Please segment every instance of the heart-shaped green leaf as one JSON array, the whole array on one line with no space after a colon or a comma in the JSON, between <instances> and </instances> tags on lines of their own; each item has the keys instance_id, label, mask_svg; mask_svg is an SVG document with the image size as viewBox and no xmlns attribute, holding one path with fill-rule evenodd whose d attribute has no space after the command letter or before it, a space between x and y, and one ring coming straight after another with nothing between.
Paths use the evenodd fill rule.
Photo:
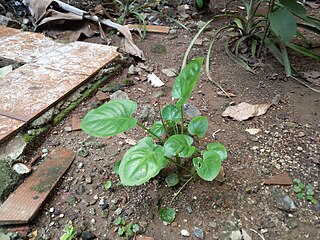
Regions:
<instances>
[{"instance_id":1,"label":"heart-shaped green leaf","mask_svg":"<svg viewBox=\"0 0 320 240\"><path fill-rule=\"evenodd\" d=\"M207 150L211 151L215 151L220 157L222 161L226 159L227 157L227 151L224 145L220 144L222 143L214 142L216 143L209 143L207 146Z\"/></svg>"},{"instance_id":2,"label":"heart-shaped green leaf","mask_svg":"<svg viewBox=\"0 0 320 240\"><path fill-rule=\"evenodd\" d=\"M155 122L152 126L150 130L152 131L150 132L152 132L159 137L165 133L165 130L163 126L161 121L156 121L158 122ZM153 137L155 136L151 135L152 138L155 138Z\"/></svg>"},{"instance_id":3,"label":"heart-shaped green leaf","mask_svg":"<svg viewBox=\"0 0 320 240\"><path fill-rule=\"evenodd\" d=\"M167 121L168 120L175 121L173 122L178 122L181 118L181 114L179 109L174 105L168 105L164 107L161 112L161 117L162 115L163 120Z\"/></svg>"},{"instance_id":4,"label":"heart-shaped green leaf","mask_svg":"<svg viewBox=\"0 0 320 240\"><path fill-rule=\"evenodd\" d=\"M196 170L199 176L203 179L207 181L211 181L218 176L219 172L220 172L221 166L222 161L218 153L214 151L204 151L203 155L203 159L199 157L193 159L193 163Z\"/></svg>"},{"instance_id":5,"label":"heart-shaped green leaf","mask_svg":"<svg viewBox=\"0 0 320 240\"><path fill-rule=\"evenodd\" d=\"M151 178L157 175L160 171L163 168L167 165L167 161L164 156L164 149L162 146L156 145L151 137L145 137L139 141L136 145L129 149L125 154L122 159L119 167L119 171L120 179L123 185L127 186L131 186L140 185L146 182Z\"/></svg>"},{"instance_id":6,"label":"heart-shaped green leaf","mask_svg":"<svg viewBox=\"0 0 320 240\"><path fill-rule=\"evenodd\" d=\"M182 106L191 95L192 92L198 80L203 62L203 58L199 58L192 60L180 73L177 77L174 83L172 91L172 97L175 99L179 99L176 105L179 110L181 106Z\"/></svg>"},{"instance_id":7,"label":"heart-shaped green leaf","mask_svg":"<svg viewBox=\"0 0 320 240\"><path fill-rule=\"evenodd\" d=\"M200 138L204 137L208 128L208 121L206 117L200 116L196 116L198 117L193 118L190 122L188 126L188 130L191 135L195 135L199 138Z\"/></svg>"},{"instance_id":8,"label":"heart-shaped green leaf","mask_svg":"<svg viewBox=\"0 0 320 240\"><path fill-rule=\"evenodd\" d=\"M175 217L175 210L171 208L161 208L159 212L160 218L163 221L168 223L172 223L174 221Z\"/></svg>"},{"instance_id":9,"label":"heart-shaped green leaf","mask_svg":"<svg viewBox=\"0 0 320 240\"><path fill-rule=\"evenodd\" d=\"M176 173L172 173L168 175L165 179L166 182L169 187L172 187L178 184L179 182L179 178L177 174Z\"/></svg>"},{"instance_id":10,"label":"heart-shaped green leaf","mask_svg":"<svg viewBox=\"0 0 320 240\"><path fill-rule=\"evenodd\" d=\"M293 13L298 15L301 16L306 16L307 14L307 12L304 6L296 1L297 0L280 0L280 3L287 9Z\"/></svg>"},{"instance_id":11,"label":"heart-shaped green leaf","mask_svg":"<svg viewBox=\"0 0 320 240\"><path fill-rule=\"evenodd\" d=\"M107 103L97 108L90 111L84 118L81 123L81 129L90 135L97 137L104 137L113 136L128 130L132 128L136 125L137 121L136 119L132 117L137 108L137 104L130 100L112 100Z\"/></svg>"},{"instance_id":12,"label":"heart-shaped green leaf","mask_svg":"<svg viewBox=\"0 0 320 240\"><path fill-rule=\"evenodd\" d=\"M285 8L279 8L270 14L270 26L272 30L282 41L286 42L286 43L290 41L296 33L297 28L297 24L294 16L290 11Z\"/></svg>"},{"instance_id":13,"label":"heart-shaped green leaf","mask_svg":"<svg viewBox=\"0 0 320 240\"><path fill-rule=\"evenodd\" d=\"M165 151L165 155L170 158L170 157L175 156L186 158L189 157L195 152L196 148L193 146L191 146L193 142L193 139L189 136L180 134L176 134L167 139L167 140L164 145Z\"/></svg>"}]
</instances>

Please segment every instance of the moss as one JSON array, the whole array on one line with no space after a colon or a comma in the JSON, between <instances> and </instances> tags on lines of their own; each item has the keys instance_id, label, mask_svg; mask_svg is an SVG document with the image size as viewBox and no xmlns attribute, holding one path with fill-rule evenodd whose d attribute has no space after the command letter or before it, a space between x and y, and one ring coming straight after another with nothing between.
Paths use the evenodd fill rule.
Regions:
<instances>
[{"instance_id":1,"label":"moss","mask_svg":"<svg viewBox=\"0 0 320 240\"><path fill-rule=\"evenodd\" d=\"M31 142L37 137L48 130L50 128L47 126L39 128L30 130L29 129L27 133L23 133L22 136L23 140L27 143L30 143Z\"/></svg>"},{"instance_id":2,"label":"moss","mask_svg":"<svg viewBox=\"0 0 320 240\"><path fill-rule=\"evenodd\" d=\"M20 178L20 175L19 175L11 169L10 164L9 162L4 159L0 159L0 200L2 200L6 198L16 185Z\"/></svg>"},{"instance_id":3,"label":"moss","mask_svg":"<svg viewBox=\"0 0 320 240\"><path fill-rule=\"evenodd\" d=\"M53 166L55 167L51 167L47 170L48 171L43 173L43 172L39 174L39 178L44 180L35 185L31 189L40 193L43 193L49 191L55 183L57 179L57 176L61 175L63 172L64 168L60 166Z\"/></svg>"},{"instance_id":4,"label":"moss","mask_svg":"<svg viewBox=\"0 0 320 240\"><path fill-rule=\"evenodd\" d=\"M82 92L82 96L74 102L70 104L67 108L64 109L58 114L53 118L53 123L56 124L60 123L63 118L70 112L74 109L82 102L88 97L92 95L98 88L112 76L112 73L98 80L94 83L92 84L91 88L87 89L83 94ZM118 71L122 65L121 64L118 64L114 67L116 72L117 71Z\"/></svg>"}]
</instances>

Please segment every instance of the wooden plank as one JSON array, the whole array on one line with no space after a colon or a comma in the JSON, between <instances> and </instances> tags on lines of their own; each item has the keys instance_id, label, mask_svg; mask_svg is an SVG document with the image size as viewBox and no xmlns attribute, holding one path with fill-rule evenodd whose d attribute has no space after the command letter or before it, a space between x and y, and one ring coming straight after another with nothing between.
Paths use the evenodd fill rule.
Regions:
<instances>
[{"instance_id":1,"label":"wooden plank","mask_svg":"<svg viewBox=\"0 0 320 240\"><path fill-rule=\"evenodd\" d=\"M163 33L168 34L170 30L170 27L164 26L147 25L146 26L146 31L148 32L159 33ZM137 30L142 31L143 31L144 27L143 25L135 24L128 24L129 29Z\"/></svg>"},{"instance_id":2,"label":"wooden plank","mask_svg":"<svg viewBox=\"0 0 320 240\"><path fill-rule=\"evenodd\" d=\"M16 189L0 207L0 225L24 224L29 222L35 215L53 188L71 164L75 157L75 153L73 151L63 148L57 148L50 153L45 161Z\"/></svg>"}]
</instances>

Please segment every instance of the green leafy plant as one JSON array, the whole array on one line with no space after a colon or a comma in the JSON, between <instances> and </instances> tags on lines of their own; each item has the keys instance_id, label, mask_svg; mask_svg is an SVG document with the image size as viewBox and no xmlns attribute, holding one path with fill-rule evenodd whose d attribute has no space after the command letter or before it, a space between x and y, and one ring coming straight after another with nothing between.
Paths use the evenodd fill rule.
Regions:
<instances>
[{"instance_id":1,"label":"green leafy plant","mask_svg":"<svg viewBox=\"0 0 320 240\"><path fill-rule=\"evenodd\" d=\"M228 13L215 16L206 23L196 34L192 40L185 54L182 67L186 65L187 60L192 47L201 34L213 21L219 18L230 18L233 20L230 24L222 26L216 30L212 37L212 40L209 46L206 64L206 72L210 81L214 83L222 89L219 84L211 79L210 72L210 61L212 49L216 40L220 34L226 32L228 37L225 43L225 52L231 59L248 71L254 73L254 67L259 64L263 49L268 49L273 55L284 67L287 77L292 77L295 70L292 66L289 57L288 49L316 60L320 62L320 55L309 49L311 45L307 40L307 38L300 29L306 29L316 34L320 34L320 20L307 15L306 8L295 0L282 0L278 1L272 0L242 0L246 14L243 16ZM265 3L269 4L267 13L263 13L262 7ZM301 39L300 43L296 43L297 39Z\"/></svg>"},{"instance_id":2,"label":"green leafy plant","mask_svg":"<svg viewBox=\"0 0 320 240\"><path fill-rule=\"evenodd\" d=\"M311 184L307 184L307 186L299 179L296 178L293 180L294 184L295 184L293 189L295 193L297 198L300 199L305 199L305 198L313 204L316 205L318 204L318 202L314 197L314 188Z\"/></svg>"},{"instance_id":3,"label":"green leafy plant","mask_svg":"<svg viewBox=\"0 0 320 240\"><path fill-rule=\"evenodd\" d=\"M136 233L137 234L140 229L139 225L138 224L134 224L130 223L126 224L125 220L119 216L114 222L114 224L118 227L117 234L120 236L122 236L128 239L129 238L133 237Z\"/></svg>"},{"instance_id":4,"label":"green leafy plant","mask_svg":"<svg viewBox=\"0 0 320 240\"><path fill-rule=\"evenodd\" d=\"M67 225L65 229L66 232L60 237L60 240L74 240L76 236L77 232L77 229L75 228L71 225Z\"/></svg>"},{"instance_id":5,"label":"green leafy plant","mask_svg":"<svg viewBox=\"0 0 320 240\"><path fill-rule=\"evenodd\" d=\"M115 135L131 129L137 125L150 134L138 141L136 145L130 148L124 155L121 161L116 164L114 171L119 174L121 183L126 186L130 186L141 185L157 175L163 169L167 166L169 162L175 165L178 170L186 170L191 176L188 182L196 174L201 178L207 181L212 181L218 175L223 160L227 159L227 152L225 147L219 143L209 143L204 150L200 151L198 147L201 145L201 140L205 135L208 128L208 120L203 116L194 117L187 125L182 107L190 97L200 75L200 71L203 63L203 58L198 58L191 61L179 74L174 83L172 91L172 97L177 100L174 104L170 104L163 107L160 112L160 121L155 122L150 129L146 127L133 116L137 108L137 103L130 100L112 100L96 109L91 110L84 118L81 124L81 129L92 136L101 137L106 137ZM175 176L167 179L166 181L169 186L174 186L181 180ZM193 170L186 167L191 164Z\"/></svg>"},{"instance_id":6,"label":"green leafy plant","mask_svg":"<svg viewBox=\"0 0 320 240\"><path fill-rule=\"evenodd\" d=\"M131 17L135 18L138 20L141 27L142 32L141 33L141 37L144 38L146 34L146 24L145 17L141 12L142 10L150 8L150 7L156 3L156 1L154 2L148 2L141 4L136 0L115 0L121 13L121 15L117 20L117 22L122 24L126 21Z\"/></svg>"}]
</instances>

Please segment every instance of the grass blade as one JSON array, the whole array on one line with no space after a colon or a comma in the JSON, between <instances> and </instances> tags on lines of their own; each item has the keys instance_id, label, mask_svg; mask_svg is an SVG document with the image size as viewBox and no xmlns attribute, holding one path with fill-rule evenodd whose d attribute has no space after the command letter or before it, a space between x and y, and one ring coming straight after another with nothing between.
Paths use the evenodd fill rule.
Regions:
<instances>
[{"instance_id":1,"label":"grass blade","mask_svg":"<svg viewBox=\"0 0 320 240\"><path fill-rule=\"evenodd\" d=\"M320 61L320 55L318 55L318 54L303 47L295 44L289 43L287 43L286 46L295 51L309 57L314 59Z\"/></svg>"},{"instance_id":2,"label":"grass blade","mask_svg":"<svg viewBox=\"0 0 320 240\"><path fill-rule=\"evenodd\" d=\"M226 54L230 57L229 58L242 67L246 70L252 73L255 73L251 67L244 61L240 58L233 54L229 49L229 42L228 40L225 44L225 50Z\"/></svg>"},{"instance_id":3,"label":"grass blade","mask_svg":"<svg viewBox=\"0 0 320 240\"><path fill-rule=\"evenodd\" d=\"M286 77L291 77L292 75L292 71L290 61L288 55L288 54L285 43L281 42L279 46L280 46L280 50L281 52L284 65L286 74Z\"/></svg>"}]
</instances>

